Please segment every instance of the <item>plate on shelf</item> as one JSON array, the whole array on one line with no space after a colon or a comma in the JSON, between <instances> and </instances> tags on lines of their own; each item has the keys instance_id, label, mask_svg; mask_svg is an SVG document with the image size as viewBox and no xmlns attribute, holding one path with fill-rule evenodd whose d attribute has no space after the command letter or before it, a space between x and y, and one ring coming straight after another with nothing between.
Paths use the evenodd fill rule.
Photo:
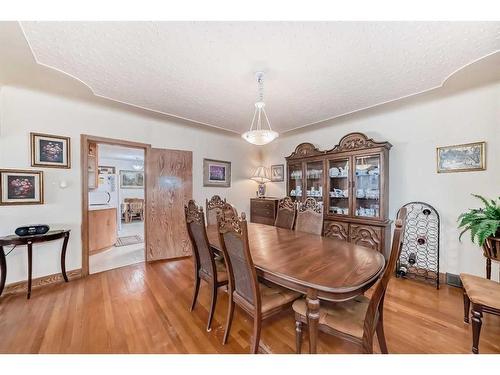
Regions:
<instances>
[{"instance_id":1,"label":"plate on shelf","mask_svg":"<svg viewBox=\"0 0 500 375\"><path fill-rule=\"evenodd\" d=\"M340 175L340 172L338 168L334 167L333 167L329 169L329 173L330 177L336 177Z\"/></svg>"}]
</instances>

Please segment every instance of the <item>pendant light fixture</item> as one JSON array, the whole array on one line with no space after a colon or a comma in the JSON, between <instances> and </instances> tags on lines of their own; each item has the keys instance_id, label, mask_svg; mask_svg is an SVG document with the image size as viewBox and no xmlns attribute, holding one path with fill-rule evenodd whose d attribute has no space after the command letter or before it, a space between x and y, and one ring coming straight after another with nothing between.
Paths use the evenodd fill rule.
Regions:
<instances>
[{"instance_id":1,"label":"pendant light fixture","mask_svg":"<svg viewBox=\"0 0 500 375\"><path fill-rule=\"evenodd\" d=\"M137 171L141 171L144 169L144 165L143 161L142 164L139 159L140 158L136 158L136 162L132 165L133 169Z\"/></svg>"},{"instance_id":2,"label":"pendant light fixture","mask_svg":"<svg viewBox=\"0 0 500 375\"><path fill-rule=\"evenodd\" d=\"M256 77L258 85L259 98L255 105L255 110L251 125L250 130L242 134L242 138L251 143L257 145L264 145L270 143L280 135L271 129L271 126L265 110L265 105L263 93L263 80L264 72L257 72Z\"/></svg>"}]
</instances>

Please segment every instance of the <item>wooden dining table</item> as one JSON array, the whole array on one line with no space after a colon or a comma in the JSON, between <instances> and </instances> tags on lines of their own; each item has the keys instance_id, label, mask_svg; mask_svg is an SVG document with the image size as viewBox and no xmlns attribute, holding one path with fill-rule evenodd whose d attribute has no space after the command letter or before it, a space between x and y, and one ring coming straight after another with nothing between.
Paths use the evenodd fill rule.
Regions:
<instances>
[{"instance_id":1,"label":"wooden dining table","mask_svg":"<svg viewBox=\"0 0 500 375\"><path fill-rule=\"evenodd\" d=\"M383 271L385 264L385 259L382 254L375 250L354 244L320 236L262 224L248 223L248 233L251 255L259 277L263 279L306 295L309 338L309 353L317 353L317 344L320 300L337 302L349 300L363 293L373 285ZM209 225L206 230L210 245L221 252L221 246L216 225Z\"/></svg>"}]
</instances>

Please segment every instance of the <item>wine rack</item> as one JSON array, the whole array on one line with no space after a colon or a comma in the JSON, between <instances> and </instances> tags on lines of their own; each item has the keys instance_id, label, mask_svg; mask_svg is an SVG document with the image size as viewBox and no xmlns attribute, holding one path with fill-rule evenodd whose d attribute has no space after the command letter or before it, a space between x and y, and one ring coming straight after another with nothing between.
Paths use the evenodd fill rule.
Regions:
<instances>
[{"instance_id":1,"label":"wine rack","mask_svg":"<svg viewBox=\"0 0 500 375\"><path fill-rule=\"evenodd\" d=\"M405 229L400 257L399 257L396 270L396 276L400 277L418 279L433 283L439 290L439 264L440 220L438 212L429 204L422 202L411 202L404 205L407 210L407 216L405 222Z\"/></svg>"}]
</instances>

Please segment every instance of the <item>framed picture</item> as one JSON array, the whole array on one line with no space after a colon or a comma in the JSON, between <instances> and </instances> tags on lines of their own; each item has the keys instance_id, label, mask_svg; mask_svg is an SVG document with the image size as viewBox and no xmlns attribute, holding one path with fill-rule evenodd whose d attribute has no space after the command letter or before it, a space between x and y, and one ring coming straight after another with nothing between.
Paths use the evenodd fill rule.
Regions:
<instances>
[{"instance_id":1,"label":"framed picture","mask_svg":"<svg viewBox=\"0 0 500 375\"><path fill-rule=\"evenodd\" d=\"M35 133L30 133L31 145L31 166L36 167L68 168L71 168L71 161L70 138L67 137Z\"/></svg>"},{"instance_id":2,"label":"framed picture","mask_svg":"<svg viewBox=\"0 0 500 375\"><path fill-rule=\"evenodd\" d=\"M114 166L98 166L98 173L101 174L115 174L116 172L116 170Z\"/></svg>"},{"instance_id":3,"label":"framed picture","mask_svg":"<svg viewBox=\"0 0 500 375\"><path fill-rule=\"evenodd\" d=\"M120 187L123 189L144 189L144 172L142 171L124 170L120 170Z\"/></svg>"},{"instance_id":4,"label":"framed picture","mask_svg":"<svg viewBox=\"0 0 500 375\"><path fill-rule=\"evenodd\" d=\"M231 187L231 162L225 161L216 160L208 159L203 159L203 186L208 187Z\"/></svg>"},{"instance_id":5,"label":"framed picture","mask_svg":"<svg viewBox=\"0 0 500 375\"><path fill-rule=\"evenodd\" d=\"M0 172L0 205L14 205L43 204L43 171L23 170L14 170L2 169Z\"/></svg>"},{"instance_id":6,"label":"framed picture","mask_svg":"<svg viewBox=\"0 0 500 375\"><path fill-rule=\"evenodd\" d=\"M272 165L271 168L271 181L274 182L280 182L284 181L284 165L282 164L278 165Z\"/></svg>"},{"instance_id":7,"label":"framed picture","mask_svg":"<svg viewBox=\"0 0 500 375\"><path fill-rule=\"evenodd\" d=\"M441 147L437 147L437 173L470 171L478 171L486 169L485 156L485 142L477 142L475 143L465 144Z\"/></svg>"}]
</instances>

